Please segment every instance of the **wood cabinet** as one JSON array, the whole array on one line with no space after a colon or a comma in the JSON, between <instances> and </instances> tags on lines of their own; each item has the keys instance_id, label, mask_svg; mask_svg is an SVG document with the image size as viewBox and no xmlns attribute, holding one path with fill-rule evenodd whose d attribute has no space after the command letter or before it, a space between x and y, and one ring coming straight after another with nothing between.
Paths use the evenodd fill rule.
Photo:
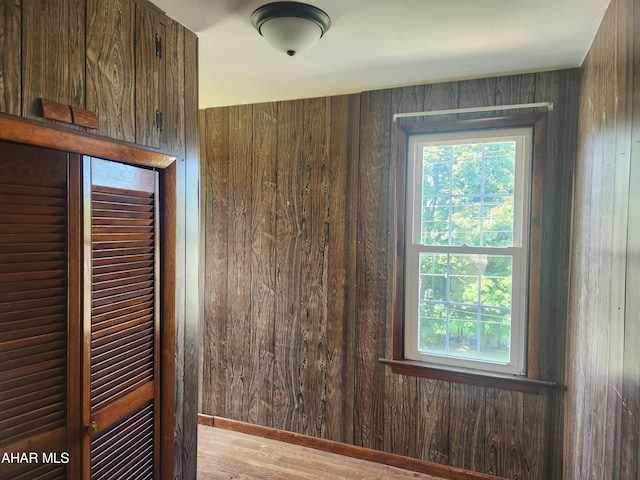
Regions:
<instances>
[{"instance_id":1,"label":"wood cabinet","mask_svg":"<svg viewBox=\"0 0 640 480\"><path fill-rule=\"evenodd\" d=\"M163 342L163 350L175 358L176 368L172 380L162 384L163 398L171 395L173 404L161 403L174 418L173 428L162 433L173 448L161 454L161 464L175 465L174 478L195 479L197 420L197 344L199 315L198 261L199 243L199 158L197 78L197 36L168 17L148 0L3 0L0 5L0 138L27 143L38 136L38 145L61 150L57 141L73 131L81 136L67 142L66 151L113 159L114 145L127 148L137 144L155 152L172 155L173 200L177 206L175 216L174 247L170 255L181 260L173 264L175 302L164 306L176 316L174 343ZM39 105L41 98L95 112L98 119L98 128L94 130L44 119ZM52 127L41 137L32 129L43 124ZM7 127L3 120L22 117L24 122ZM79 150L75 145L100 145L91 152ZM156 118L162 118L161 129L156 123ZM162 48L156 56L156 44ZM117 141L105 143L104 138ZM79 204L82 200L69 198Z\"/></svg>"},{"instance_id":2,"label":"wood cabinet","mask_svg":"<svg viewBox=\"0 0 640 480\"><path fill-rule=\"evenodd\" d=\"M195 59L195 54L186 50L191 43L184 39L192 35L147 0L64 0L53 2L46 0L9 0L0 7L0 26L6 33L0 39L0 111L35 119L42 118L40 98L96 112L98 119L97 135L169 151L177 143L184 147L185 59ZM169 105L168 96L179 99L181 108Z\"/></svg>"}]
</instances>

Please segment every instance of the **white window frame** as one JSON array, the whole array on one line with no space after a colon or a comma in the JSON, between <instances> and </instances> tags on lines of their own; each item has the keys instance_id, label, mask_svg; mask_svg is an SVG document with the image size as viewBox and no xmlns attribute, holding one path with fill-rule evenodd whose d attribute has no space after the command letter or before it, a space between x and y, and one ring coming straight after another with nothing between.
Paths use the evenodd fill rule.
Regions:
<instances>
[{"instance_id":1,"label":"white window frame","mask_svg":"<svg viewBox=\"0 0 640 480\"><path fill-rule=\"evenodd\" d=\"M527 341L527 309L529 281L529 249L533 147L533 127L523 127L519 126L454 132L435 132L409 136L408 144L405 233L404 282L404 354L406 359L422 362L429 365L463 371L474 370L486 373L526 375ZM513 247L432 246L420 244L423 146L480 143L516 140L516 157L514 201ZM423 352L418 349L419 277L419 259L421 253L452 254L457 255L472 254L503 255L512 257L512 300L511 323L510 361L504 362L470 359L456 356Z\"/></svg>"}]
</instances>

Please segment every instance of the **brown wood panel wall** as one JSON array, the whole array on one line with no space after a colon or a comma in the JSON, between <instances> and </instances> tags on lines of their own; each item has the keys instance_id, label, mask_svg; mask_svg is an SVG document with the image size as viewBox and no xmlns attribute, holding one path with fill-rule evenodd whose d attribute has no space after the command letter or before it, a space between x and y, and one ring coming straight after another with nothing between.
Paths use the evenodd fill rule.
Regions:
<instances>
[{"instance_id":1,"label":"brown wood panel wall","mask_svg":"<svg viewBox=\"0 0 640 480\"><path fill-rule=\"evenodd\" d=\"M639 478L640 472L640 357L637 342L640 337L640 284L639 271L640 234L638 216L640 201L638 180L640 163L640 5L634 0L612 0L581 71L577 160L576 164L568 326L566 374L568 387L566 398L564 471L566 478L599 478L622 479Z\"/></svg>"},{"instance_id":2,"label":"brown wood panel wall","mask_svg":"<svg viewBox=\"0 0 640 480\"><path fill-rule=\"evenodd\" d=\"M392 213L394 113L463 107L543 101L555 102L555 111L549 115L548 201L545 205L544 249L552 250L542 261L544 327L554 339L542 349L542 377L561 381L567 294L568 243L574 141L576 108L577 70L562 71L396 88L342 96L202 110L201 129L204 247L204 310L200 412L475 470L528 480L558 478L562 460L556 453L561 443L561 396L527 394L393 374L376 360L390 354L390 277Z\"/></svg>"}]
</instances>

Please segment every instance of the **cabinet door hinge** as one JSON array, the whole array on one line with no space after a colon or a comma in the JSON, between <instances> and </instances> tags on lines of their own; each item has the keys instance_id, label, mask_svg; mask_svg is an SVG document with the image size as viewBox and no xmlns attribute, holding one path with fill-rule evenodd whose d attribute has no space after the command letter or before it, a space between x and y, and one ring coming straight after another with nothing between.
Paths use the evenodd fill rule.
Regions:
<instances>
[{"instance_id":1,"label":"cabinet door hinge","mask_svg":"<svg viewBox=\"0 0 640 480\"><path fill-rule=\"evenodd\" d=\"M156 56L160 58L162 58L162 40L159 34L155 34L155 42Z\"/></svg>"},{"instance_id":2,"label":"cabinet door hinge","mask_svg":"<svg viewBox=\"0 0 640 480\"><path fill-rule=\"evenodd\" d=\"M156 129L159 133L160 132L163 130L163 114L158 109L156 112Z\"/></svg>"}]
</instances>

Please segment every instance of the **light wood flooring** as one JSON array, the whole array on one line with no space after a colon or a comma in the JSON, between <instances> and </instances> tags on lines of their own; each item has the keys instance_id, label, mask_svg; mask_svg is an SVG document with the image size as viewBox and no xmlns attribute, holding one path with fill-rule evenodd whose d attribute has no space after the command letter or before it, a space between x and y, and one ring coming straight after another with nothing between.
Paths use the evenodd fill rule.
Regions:
<instances>
[{"instance_id":1,"label":"light wood flooring","mask_svg":"<svg viewBox=\"0 0 640 480\"><path fill-rule=\"evenodd\" d=\"M198 425L198 433L197 480L241 479L246 480L252 479L269 480L275 479L316 480L326 479L339 480L402 480L408 479L431 480L443 480L438 477L353 458L256 436L203 425Z\"/></svg>"}]
</instances>

